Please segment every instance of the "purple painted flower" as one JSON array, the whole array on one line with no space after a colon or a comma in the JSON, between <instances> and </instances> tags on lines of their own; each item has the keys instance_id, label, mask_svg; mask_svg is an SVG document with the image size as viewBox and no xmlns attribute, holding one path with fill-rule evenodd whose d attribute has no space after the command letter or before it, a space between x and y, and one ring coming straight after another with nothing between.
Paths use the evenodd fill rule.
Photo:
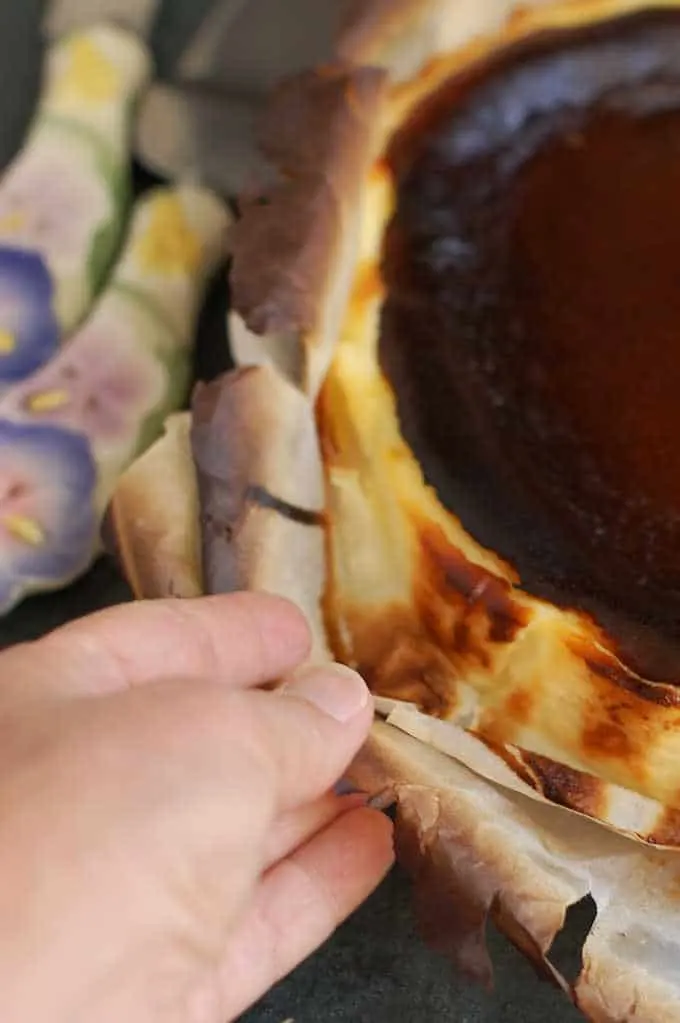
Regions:
<instances>
[{"instance_id":1,"label":"purple painted flower","mask_svg":"<svg viewBox=\"0 0 680 1023\"><path fill-rule=\"evenodd\" d=\"M106 452L127 451L134 443L146 414L162 401L167 387L167 370L155 352L147 350L139 341L139 320L125 304L104 302L86 324L40 371L9 390L0 402L0 415L16 420L29 417L36 422L48 423L82 433L89 437L98 459Z\"/></svg>"},{"instance_id":2,"label":"purple painted flower","mask_svg":"<svg viewBox=\"0 0 680 1023\"><path fill-rule=\"evenodd\" d=\"M0 386L21 380L47 362L57 349L60 339L60 330L53 303L54 289L52 278L43 259L36 253L0 246Z\"/></svg>"},{"instance_id":3,"label":"purple painted flower","mask_svg":"<svg viewBox=\"0 0 680 1023\"><path fill-rule=\"evenodd\" d=\"M5 612L32 590L63 586L87 568L97 540L98 524L94 498L97 482L97 471L88 442L82 435L53 426L19 424L0 418L0 612Z\"/></svg>"}]
</instances>

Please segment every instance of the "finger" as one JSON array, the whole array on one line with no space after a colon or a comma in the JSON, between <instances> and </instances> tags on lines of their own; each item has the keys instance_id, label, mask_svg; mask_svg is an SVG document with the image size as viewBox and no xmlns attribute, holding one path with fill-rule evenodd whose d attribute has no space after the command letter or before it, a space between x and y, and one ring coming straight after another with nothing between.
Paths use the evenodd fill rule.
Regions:
<instances>
[{"instance_id":1,"label":"finger","mask_svg":"<svg viewBox=\"0 0 680 1023\"><path fill-rule=\"evenodd\" d=\"M285 816L291 811L323 799L360 749L371 725L373 707L362 679L347 669L332 668L303 673L282 692L234 690L206 680L173 680L127 689L92 700L71 700L58 705L45 723L48 735L62 731L62 746L68 751L52 781L62 792L78 791L83 812L97 833L124 832L137 847L154 847L163 858L162 877L192 877L177 886L211 908L218 931L226 924L227 904L246 897L262 871L291 843L325 818L324 804L297 819ZM282 817L289 834L270 839L272 830Z\"/></svg>"},{"instance_id":2,"label":"finger","mask_svg":"<svg viewBox=\"0 0 680 1023\"><path fill-rule=\"evenodd\" d=\"M357 673L339 664L322 668L308 669L286 679L280 690L270 692L233 689L211 680L169 680L117 692L95 702L87 715L87 734L92 743L97 730L122 749L138 751L143 758L162 765L162 779L173 763L181 772L190 762L218 801L209 819L210 831L222 828L228 838L239 825L246 841L255 841L259 829L267 836L277 820L287 813L321 800L346 771L368 735L373 719L373 701L365 683ZM225 819L219 813L228 792L233 818ZM136 768L136 756L128 762L132 771ZM90 700L82 705L90 709Z\"/></svg>"},{"instance_id":3,"label":"finger","mask_svg":"<svg viewBox=\"0 0 680 1023\"><path fill-rule=\"evenodd\" d=\"M376 888L393 864L392 824L378 812L363 808L345 814L308 844L278 865L264 877L246 917L230 938L221 971L223 995L222 1015L233 1020L324 943L336 929Z\"/></svg>"},{"instance_id":4,"label":"finger","mask_svg":"<svg viewBox=\"0 0 680 1023\"><path fill-rule=\"evenodd\" d=\"M286 858L302 845L309 841L341 816L366 804L367 798L364 794L354 794L340 797L334 794L327 794L320 799L292 811L286 812L277 820L267 841L267 849L265 855L265 869L269 869L281 860Z\"/></svg>"},{"instance_id":5,"label":"finger","mask_svg":"<svg viewBox=\"0 0 680 1023\"><path fill-rule=\"evenodd\" d=\"M231 695L233 739L243 769L240 778L250 777L252 787L268 793L274 799L273 808L277 815L314 801L330 790L343 775L365 741L373 720L373 699L363 680L357 673L341 665L332 665L322 668L307 669L286 680L276 693L253 692Z\"/></svg>"},{"instance_id":6,"label":"finger","mask_svg":"<svg viewBox=\"0 0 680 1023\"><path fill-rule=\"evenodd\" d=\"M25 698L37 684L42 692L63 693L74 696L112 692L166 677L210 677L235 687L261 685L292 671L307 657L310 647L310 632L301 612L292 604L280 598L263 594L246 593L186 601L175 600L132 603L99 613L63 627L42 640L7 652L0 661L6 699L11 695L7 689L13 678Z\"/></svg>"}]
</instances>

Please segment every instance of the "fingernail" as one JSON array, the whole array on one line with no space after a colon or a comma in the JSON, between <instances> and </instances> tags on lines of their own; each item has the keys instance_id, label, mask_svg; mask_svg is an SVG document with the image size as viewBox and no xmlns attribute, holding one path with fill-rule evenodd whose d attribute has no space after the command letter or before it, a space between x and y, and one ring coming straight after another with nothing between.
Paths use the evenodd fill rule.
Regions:
<instances>
[{"instance_id":1,"label":"fingernail","mask_svg":"<svg viewBox=\"0 0 680 1023\"><path fill-rule=\"evenodd\" d=\"M367 707L371 698L368 688L359 674L343 665L338 664L322 668L316 668L297 674L285 687L284 692L293 695L310 703L322 712L341 723L349 722Z\"/></svg>"},{"instance_id":2,"label":"fingernail","mask_svg":"<svg viewBox=\"0 0 680 1023\"><path fill-rule=\"evenodd\" d=\"M345 779L340 779L333 788L336 795L341 796L353 795L362 792L354 784Z\"/></svg>"},{"instance_id":3,"label":"fingernail","mask_svg":"<svg viewBox=\"0 0 680 1023\"><path fill-rule=\"evenodd\" d=\"M390 810L395 805L396 799L394 790L388 788L380 791L369 797L366 804L369 808L383 812Z\"/></svg>"}]
</instances>

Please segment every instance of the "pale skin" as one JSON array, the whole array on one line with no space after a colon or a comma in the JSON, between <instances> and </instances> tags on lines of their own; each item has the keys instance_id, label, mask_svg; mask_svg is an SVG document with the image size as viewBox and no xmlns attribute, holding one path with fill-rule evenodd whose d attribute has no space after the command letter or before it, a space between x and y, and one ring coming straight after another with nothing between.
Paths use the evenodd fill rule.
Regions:
<instances>
[{"instance_id":1,"label":"pale skin","mask_svg":"<svg viewBox=\"0 0 680 1023\"><path fill-rule=\"evenodd\" d=\"M0 654L0 982L2 1023L228 1023L325 941L378 884L393 863L392 824L359 796L339 797L330 793L365 740L372 717L371 699L360 677L341 668L302 669L311 641L302 614L281 599L251 594L191 601L154 602L115 609L71 625L38 642ZM281 691L262 691L261 684L284 679Z\"/></svg>"}]
</instances>

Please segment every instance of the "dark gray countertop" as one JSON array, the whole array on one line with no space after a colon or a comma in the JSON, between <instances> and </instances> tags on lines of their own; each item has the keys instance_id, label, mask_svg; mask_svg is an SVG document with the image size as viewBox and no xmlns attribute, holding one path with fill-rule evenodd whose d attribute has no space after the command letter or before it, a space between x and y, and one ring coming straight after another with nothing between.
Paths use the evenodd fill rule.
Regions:
<instances>
[{"instance_id":1,"label":"dark gray countertop","mask_svg":"<svg viewBox=\"0 0 680 1023\"><path fill-rule=\"evenodd\" d=\"M397 870L367 905L342 929L328 945L246 1016L246 1023L280 1023L291 1018L297 1023L346 1023L437 1023L445 1021L472 1023L567 1023L581 1018L563 997L536 979L531 968L498 935L489 936L497 969L495 992L487 993L469 988L443 960L425 950L414 931L407 883ZM40 0L0 0L0 161L6 162L19 144L35 95L40 55L37 29ZM5 644L36 636L70 618L128 598L127 589L111 564L102 561L88 577L66 593L31 601L0 623L0 643ZM155 38L161 69L167 68L186 38L186 33L207 5L204 0L166 0ZM576 911L566 938L560 938L560 962L569 964L572 976L576 972L578 940L589 923L586 910Z\"/></svg>"}]
</instances>

